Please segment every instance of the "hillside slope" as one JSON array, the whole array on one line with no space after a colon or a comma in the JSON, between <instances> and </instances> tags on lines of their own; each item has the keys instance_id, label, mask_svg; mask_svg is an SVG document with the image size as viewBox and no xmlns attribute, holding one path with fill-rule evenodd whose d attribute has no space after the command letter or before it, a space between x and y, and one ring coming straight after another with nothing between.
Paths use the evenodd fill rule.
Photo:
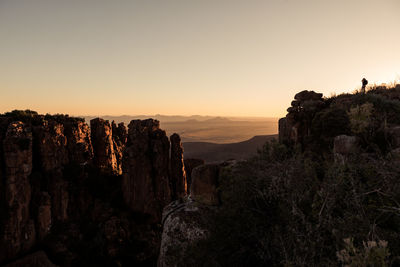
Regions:
<instances>
[{"instance_id":1,"label":"hillside slope","mask_svg":"<svg viewBox=\"0 0 400 267\"><path fill-rule=\"evenodd\" d=\"M258 149L262 147L266 142L274 138L278 138L278 135L264 135L260 136L255 136L248 140L241 142L226 144L220 144L208 142L183 142L184 152L184 158L199 158L205 160L206 162L219 161L234 159L240 160L241 159L246 159L256 154Z\"/></svg>"}]
</instances>

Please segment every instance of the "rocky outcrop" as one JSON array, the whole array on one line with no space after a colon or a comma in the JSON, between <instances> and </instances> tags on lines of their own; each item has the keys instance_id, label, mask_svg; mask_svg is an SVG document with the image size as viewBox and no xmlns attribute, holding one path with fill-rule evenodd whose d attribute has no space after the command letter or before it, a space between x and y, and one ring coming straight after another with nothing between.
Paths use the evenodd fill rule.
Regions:
<instances>
[{"instance_id":1,"label":"rocky outcrop","mask_svg":"<svg viewBox=\"0 0 400 267\"><path fill-rule=\"evenodd\" d=\"M1 235L0 260L14 256L21 252L27 251L32 247L35 236L35 230L33 222L30 217L31 186L29 180L29 176L32 170L32 135L31 128L20 122L13 122L8 126L3 143L3 149L5 165L5 176L3 179L4 183L3 191L1 195L5 196L5 204L4 202L6 216L4 216L3 226Z\"/></svg>"},{"instance_id":2,"label":"rocky outcrop","mask_svg":"<svg viewBox=\"0 0 400 267\"><path fill-rule=\"evenodd\" d=\"M93 147L94 157L94 165L102 172L110 174L115 173L119 173L116 155L114 151L114 143L113 139L112 128L109 122L100 118L90 120L91 132L91 138Z\"/></svg>"},{"instance_id":3,"label":"rocky outcrop","mask_svg":"<svg viewBox=\"0 0 400 267\"><path fill-rule=\"evenodd\" d=\"M188 191L190 191L191 184L192 178L191 174L192 174L193 169L197 167L198 166L205 164L205 161L201 159L184 159L184 164L186 176L187 184Z\"/></svg>"},{"instance_id":4,"label":"rocky outcrop","mask_svg":"<svg viewBox=\"0 0 400 267\"><path fill-rule=\"evenodd\" d=\"M287 108L288 113L285 118L279 119L279 138L280 142L291 145L298 144L304 145L307 138L311 136L311 127L312 121L316 113L324 107L324 101L322 98L322 94L311 91L304 90L295 95L295 100L291 102L291 107Z\"/></svg>"},{"instance_id":5,"label":"rocky outcrop","mask_svg":"<svg viewBox=\"0 0 400 267\"><path fill-rule=\"evenodd\" d=\"M171 182L173 195L172 198L177 199L186 196L187 192L187 186L186 175L183 156L183 149L180 136L175 133L170 136L171 148L170 171L171 169Z\"/></svg>"},{"instance_id":6,"label":"rocky outcrop","mask_svg":"<svg viewBox=\"0 0 400 267\"><path fill-rule=\"evenodd\" d=\"M39 154L40 158L41 169L46 172L53 171L51 170L59 169L63 166L68 163L67 143L67 139L64 134L64 126L61 124L54 121L44 121L41 125L33 127L33 131L35 136L35 144L38 149Z\"/></svg>"},{"instance_id":7,"label":"rocky outcrop","mask_svg":"<svg viewBox=\"0 0 400 267\"><path fill-rule=\"evenodd\" d=\"M209 205L216 205L220 204L219 196L217 190L218 184L218 180L220 168L220 164L215 164L211 163L196 167L192 172L192 182L190 190L190 197L197 202Z\"/></svg>"},{"instance_id":8,"label":"rocky outcrop","mask_svg":"<svg viewBox=\"0 0 400 267\"><path fill-rule=\"evenodd\" d=\"M158 261L158 267L196 266L199 262L193 262L187 252L188 248L193 246L197 242L208 237L209 232L210 220L213 220L213 216L219 209L223 207L219 199L219 195L217 191L218 182L225 169L235 167L236 161L225 162L200 165L193 170L192 177L191 194L186 198L182 198L171 203L163 209L162 220L163 229L159 256Z\"/></svg>"},{"instance_id":9,"label":"rocky outcrop","mask_svg":"<svg viewBox=\"0 0 400 267\"><path fill-rule=\"evenodd\" d=\"M71 163L82 164L87 164L92 162L93 156L93 150L90 135L91 137L89 126L84 122L79 120L67 119L64 123L65 132L68 142L67 144L69 159Z\"/></svg>"},{"instance_id":10,"label":"rocky outcrop","mask_svg":"<svg viewBox=\"0 0 400 267\"><path fill-rule=\"evenodd\" d=\"M133 120L129 125L127 144L124 151L123 160L123 182L122 189L125 202L133 211L150 215L153 220L160 221L163 207L167 205L171 200L171 196L170 183L168 175L169 159L169 152L170 144L164 131L159 128L159 122L156 120L149 119L147 120Z\"/></svg>"},{"instance_id":11,"label":"rocky outcrop","mask_svg":"<svg viewBox=\"0 0 400 267\"><path fill-rule=\"evenodd\" d=\"M185 197L185 175L181 143L178 135L172 136L170 141L163 130L159 129L159 122L154 120L132 121L129 127L129 135L123 123L117 125L101 119L92 120L90 129L83 119L69 117L65 115L42 115L29 111L18 111L0 115L0 214L0 265L12 262L10 266L52 266L46 255L56 264L63 266L112 265L123 265L154 266L158 255L161 239L161 230L158 225L161 221L162 209L172 201L173 197ZM33 253L37 248L43 249L44 253Z\"/></svg>"},{"instance_id":12,"label":"rocky outcrop","mask_svg":"<svg viewBox=\"0 0 400 267\"><path fill-rule=\"evenodd\" d=\"M195 263L190 262L190 258L185 255L188 247L196 242L206 238L208 235L207 227L212 214L216 210L211 207L188 199L182 202L181 200L175 201L164 208L162 221L163 223L163 231L159 257L157 267L164 267L191 266L196 266Z\"/></svg>"}]
</instances>

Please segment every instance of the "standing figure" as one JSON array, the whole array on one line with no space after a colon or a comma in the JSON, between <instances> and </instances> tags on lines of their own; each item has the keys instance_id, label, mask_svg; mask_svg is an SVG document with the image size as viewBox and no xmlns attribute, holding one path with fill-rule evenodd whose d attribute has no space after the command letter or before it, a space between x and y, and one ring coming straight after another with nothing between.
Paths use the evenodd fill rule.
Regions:
<instances>
[{"instance_id":1,"label":"standing figure","mask_svg":"<svg viewBox=\"0 0 400 267\"><path fill-rule=\"evenodd\" d=\"M368 83L368 82L364 77L362 80L362 86L361 93L364 94L365 94L365 90Z\"/></svg>"}]
</instances>

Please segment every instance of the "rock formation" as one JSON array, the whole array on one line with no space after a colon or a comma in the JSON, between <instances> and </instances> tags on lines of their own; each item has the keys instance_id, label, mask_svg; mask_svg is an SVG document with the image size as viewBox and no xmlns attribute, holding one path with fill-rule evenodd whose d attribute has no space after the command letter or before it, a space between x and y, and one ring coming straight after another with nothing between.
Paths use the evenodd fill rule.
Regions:
<instances>
[{"instance_id":1,"label":"rock formation","mask_svg":"<svg viewBox=\"0 0 400 267\"><path fill-rule=\"evenodd\" d=\"M91 120L91 129L82 119L69 117L65 115L42 115L29 111L15 111L0 116L0 214L0 265L8 263L12 266L28 265L33 266L55 266L49 259L59 266L104 265L155 265L161 240L161 230L157 225L161 220L162 209L175 197L185 195L185 175L180 137L175 135L169 140L164 131L159 128L159 122L154 120L132 121L129 127L129 135L123 123L117 125L101 119ZM44 251L32 254L38 247ZM177 183L172 187L172 179Z\"/></svg>"},{"instance_id":2,"label":"rock formation","mask_svg":"<svg viewBox=\"0 0 400 267\"><path fill-rule=\"evenodd\" d=\"M18 253L27 251L32 247L35 236L35 230L32 219L30 217L30 210L29 206L31 198L31 187L29 181L29 176L32 170L32 135L31 128L20 122L13 122L8 126L3 143L3 148L5 168L5 173L3 188L1 194L4 198L5 213L1 236L1 250L0 261L9 257L13 257Z\"/></svg>"},{"instance_id":3,"label":"rock formation","mask_svg":"<svg viewBox=\"0 0 400 267\"><path fill-rule=\"evenodd\" d=\"M113 140L114 146L114 150L117 162L117 172L120 176L122 173L122 165L123 151L125 147L125 145L127 141L127 130L123 122L118 124L118 127L114 121L112 123Z\"/></svg>"},{"instance_id":4,"label":"rock formation","mask_svg":"<svg viewBox=\"0 0 400 267\"><path fill-rule=\"evenodd\" d=\"M156 221L160 221L163 207L171 201L172 197L168 175L169 165L169 154L170 144L164 131L159 128L159 122L156 120L149 119L144 121L136 120L131 121L128 127L128 138L123 157L123 184L122 189L124 198L127 205L134 211L150 215Z\"/></svg>"},{"instance_id":5,"label":"rock formation","mask_svg":"<svg viewBox=\"0 0 400 267\"><path fill-rule=\"evenodd\" d=\"M82 121L78 120L66 120L64 124L65 134L68 140L68 144L67 145L70 162L81 164L85 164L90 163L93 158L93 150L91 142L90 133L90 129L88 125Z\"/></svg>"},{"instance_id":6,"label":"rock formation","mask_svg":"<svg viewBox=\"0 0 400 267\"><path fill-rule=\"evenodd\" d=\"M311 91L304 91L300 92L295 95L295 100L291 102L291 107L288 108L288 113L285 118L279 119L279 139L281 143L290 144L299 144L303 145L306 140L311 134L311 126L312 120L315 114L324 106L324 102L322 98L322 94Z\"/></svg>"},{"instance_id":7,"label":"rock formation","mask_svg":"<svg viewBox=\"0 0 400 267\"><path fill-rule=\"evenodd\" d=\"M211 205L217 205L220 203L217 189L218 185L218 181L220 166L219 164L211 164L211 163L196 167L192 172L192 182L190 190L190 194L191 198L200 203Z\"/></svg>"},{"instance_id":8,"label":"rock formation","mask_svg":"<svg viewBox=\"0 0 400 267\"><path fill-rule=\"evenodd\" d=\"M94 163L97 168L102 172L110 174L115 173L119 173L116 155L114 151L114 146L112 130L110 123L108 121L98 118L90 120L91 134L91 138L93 147L94 157Z\"/></svg>"},{"instance_id":9,"label":"rock formation","mask_svg":"<svg viewBox=\"0 0 400 267\"><path fill-rule=\"evenodd\" d=\"M183 156L183 149L180 137L177 133L170 136L171 148L170 171L171 169L171 183L173 195L172 198L175 199L180 198L186 196L187 192L187 186L186 175Z\"/></svg>"},{"instance_id":10,"label":"rock formation","mask_svg":"<svg viewBox=\"0 0 400 267\"><path fill-rule=\"evenodd\" d=\"M221 208L217 188L221 173L225 167L233 167L236 162L232 161L229 162L215 163L202 165L197 167L193 170L191 192L189 197L175 201L166 206L163 211L162 218L163 231L158 262L158 267L189 266L194 266L198 263L191 262L189 257L185 254L189 246L207 237L209 233L208 228L213 217L212 215Z\"/></svg>"},{"instance_id":11,"label":"rock formation","mask_svg":"<svg viewBox=\"0 0 400 267\"><path fill-rule=\"evenodd\" d=\"M189 192L190 190L192 178L192 175L191 175L194 168L195 168L198 166L205 164L205 161L201 159L184 159L185 173L186 171L187 188Z\"/></svg>"}]
</instances>

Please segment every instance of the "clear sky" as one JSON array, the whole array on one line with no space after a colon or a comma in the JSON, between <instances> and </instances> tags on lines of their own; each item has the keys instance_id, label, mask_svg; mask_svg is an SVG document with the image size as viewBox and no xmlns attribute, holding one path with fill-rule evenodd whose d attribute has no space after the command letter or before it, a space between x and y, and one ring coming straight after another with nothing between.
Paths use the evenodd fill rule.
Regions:
<instances>
[{"instance_id":1,"label":"clear sky","mask_svg":"<svg viewBox=\"0 0 400 267\"><path fill-rule=\"evenodd\" d=\"M319 91L328 96L332 93L350 92L359 87L364 76L371 82L392 82L400 77L400 0L394 0L205 0L125 0L0 0L0 112L29 108L42 113L68 113L73 115L172 114L190 115L255 116L273 117L284 115L295 93L305 89Z\"/></svg>"}]
</instances>

